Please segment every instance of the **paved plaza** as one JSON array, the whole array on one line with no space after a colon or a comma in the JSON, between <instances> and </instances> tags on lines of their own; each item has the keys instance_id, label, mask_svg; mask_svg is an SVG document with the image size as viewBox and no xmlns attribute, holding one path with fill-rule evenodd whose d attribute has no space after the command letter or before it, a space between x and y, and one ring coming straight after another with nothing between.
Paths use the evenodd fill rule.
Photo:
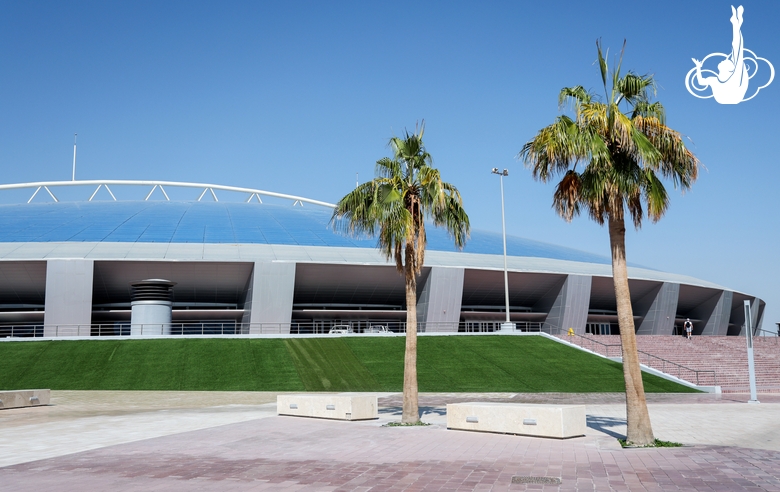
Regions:
<instances>
[{"instance_id":1,"label":"paved plaza","mask_svg":"<svg viewBox=\"0 0 780 492\"><path fill-rule=\"evenodd\" d=\"M134 491L317 490L328 491L433 490L705 490L709 491L780 490L780 395L760 395L761 405L746 404L747 395L649 395L649 407L656 437L686 444L683 448L621 449L615 438L625 434L625 406L621 394L422 394L420 401L427 427L400 428L381 425L400 418L400 394L380 394L380 417L379 421L348 422L275 416L275 393L249 392L162 392L52 391L52 406L0 411L0 491L107 490ZM589 431L584 438L558 440L446 430L444 404L464 401L490 401L586 404ZM534 477L559 484L525 484Z\"/></svg>"}]
</instances>

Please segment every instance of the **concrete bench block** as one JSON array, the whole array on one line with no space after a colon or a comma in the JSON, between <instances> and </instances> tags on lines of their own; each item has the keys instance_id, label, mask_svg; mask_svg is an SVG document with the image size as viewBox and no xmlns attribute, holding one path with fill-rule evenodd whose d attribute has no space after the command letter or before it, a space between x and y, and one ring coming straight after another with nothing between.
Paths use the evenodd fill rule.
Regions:
<instances>
[{"instance_id":1,"label":"concrete bench block","mask_svg":"<svg viewBox=\"0 0 780 492\"><path fill-rule=\"evenodd\" d=\"M523 435L563 439L585 435L586 427L585 405L558 405L474 402L472 403L447 404L447 428L452 429Z\"/></svg>"},{"instance_id":2,"label":"concrete bench block","mask_svg":"<svg viewBox=\"0 0 780 492\"><path fill-rule=\"evenodd\" d=\"M376 395L353 394L344 393L340 394L309 394L277 395L277 415L285 415L344 420L365 420L378 418L378 405Z\"/></svg>"},{"instance_id":3,"label":"concrete bench block","mask_svg":"<svg viewBox=\"0 0 780 492\"><path fill-rule=\"evenodd\" d=\"M50 389L36 389L33 390L0 391L0 409L4 409L30 407L45 405L50 405Z\"/></svg>"}]
</instances>

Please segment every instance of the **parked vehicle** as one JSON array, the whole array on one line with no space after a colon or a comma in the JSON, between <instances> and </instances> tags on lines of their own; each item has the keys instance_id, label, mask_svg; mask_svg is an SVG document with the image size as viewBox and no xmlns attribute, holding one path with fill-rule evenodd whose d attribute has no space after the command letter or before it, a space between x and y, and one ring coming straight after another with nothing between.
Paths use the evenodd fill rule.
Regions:
<instances>
[{"instance_id":1,"label":"parked vehicle","mask_svg":"<svg viewBox=\"0 0 780 492\"><path fill-rule=\"evenodd\" d=\"M382 325L373 325L371 326L363 332L365 333L374 334L389 334L393 333L387 328L389 327Z\"/></svg>"},{"instance_id":2,"label":"parked vehicle","mask_svg":"<svg viewBox=\"0 0 780 492\"><path fill-rule=\"evenodd\" d=\"M349 325L335 325L329 330L329 334L349 334L353 333L352 327Z\"/></svg>"}]
</instances>

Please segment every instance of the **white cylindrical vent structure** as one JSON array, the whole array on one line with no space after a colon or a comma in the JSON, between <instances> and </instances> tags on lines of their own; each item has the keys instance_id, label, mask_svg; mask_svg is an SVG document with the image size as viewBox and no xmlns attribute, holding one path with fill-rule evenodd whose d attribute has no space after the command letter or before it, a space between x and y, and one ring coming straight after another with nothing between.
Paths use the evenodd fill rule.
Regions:
<instances>
[{"instance_id":1,"label":"white cylindrical vent structure","mask_svg":"<svg viewBox=\"0 0 780 492\"><path fill-rule=\"evenodd\" d=\"M171 330L173 287L177 283L162 279L148 279L131 283L131 336L169 335Z\"/></svg>"}]
</instances>

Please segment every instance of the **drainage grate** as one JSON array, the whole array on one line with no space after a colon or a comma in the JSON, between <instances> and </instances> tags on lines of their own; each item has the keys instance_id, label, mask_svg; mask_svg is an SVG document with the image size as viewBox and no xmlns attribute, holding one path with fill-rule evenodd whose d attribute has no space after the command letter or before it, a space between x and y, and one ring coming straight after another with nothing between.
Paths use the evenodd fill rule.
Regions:
<instances>
[{"instance_id":1,"label":"drainage grate","mask_svg":"<svg viewBox=\"0 0 780 492\"><path fill-rule=\"evenodd\" d=\"M558 485L562 483L561 479L557 477L545 477L523 476L513 476L511 482L513 484L541 484Z\"/></svg>"}]
</instances>

